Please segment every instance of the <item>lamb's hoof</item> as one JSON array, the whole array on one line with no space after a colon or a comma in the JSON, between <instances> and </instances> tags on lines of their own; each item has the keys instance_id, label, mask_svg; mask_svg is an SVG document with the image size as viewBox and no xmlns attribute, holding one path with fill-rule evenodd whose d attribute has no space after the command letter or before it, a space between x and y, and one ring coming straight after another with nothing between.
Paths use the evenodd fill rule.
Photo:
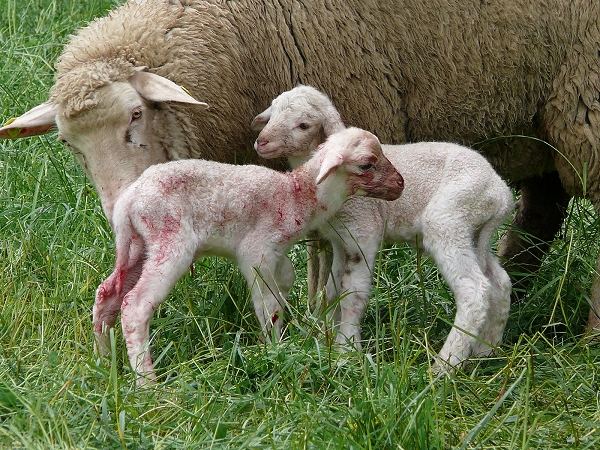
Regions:
<instances>
[{"instance_id":1,"label":"lamb's hoof","mask_svg":"<svg viewBox=\"0 0 600 450\"><path fill-rule=\"evenodd\" d=\"M155 386L156 384L156 377L153 371L150 373L143 374L138 374L138 375L136 379L136 386L141 389L148 389Z\"/></svg>"},{"instance_id":2,"label":"lamb's hoof","mask_svg":"<svg viewBox=\"0 0 600 450\"><path fill-rule=\"evenodd\" d=\"M104 358L109 356L111 352L110 347L110 339L108 334L100 333L102 334L95 334L94 353L99 356Z\"/></svg>"},{"instance_id":3,"label":"lamb's hoof","mask_svg":"<svg viewBox=\"0 0 600 450\"><path fill-rule=\"evenodd\" d=\"M447 359L441 358L437 356L433 358L435 361L431 368L432 373L438 378L447 377L457 372L457 370L465 364L465 361L459 359L454 356L451 356Z\"/></svg>"},{"instance_id":4,"label":"lamb's hoof","mask_svg":"<svg viewBox=\"0 0 600 450\"><path fill-rule=\"evenodd\" d=\"M585 330L583 336L582 341L587 344L595 344L600 343L600 324L591 327L590 328L589 323Z\"/></svg>"}]
</instances>

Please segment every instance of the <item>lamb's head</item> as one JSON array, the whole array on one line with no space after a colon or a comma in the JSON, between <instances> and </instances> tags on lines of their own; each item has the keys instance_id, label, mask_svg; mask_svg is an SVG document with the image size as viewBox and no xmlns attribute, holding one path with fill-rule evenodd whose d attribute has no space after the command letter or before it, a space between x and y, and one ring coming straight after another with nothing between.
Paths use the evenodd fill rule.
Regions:
<instances>
[{"instance_id":1,"label":"lamb's head","mask_svg":"<svg viewBox=\"0 0 600 450\"><path fill-rule=\"evenodd\" d=\"M344 128L340 115L327 96L313 87L301 85L283 93L273 100L271 106L253 119L251 126L254 130L261 130L253 146L261 157L266 158L289 157L287 158L307 159L316 148L330 135Z\"/></svg>"},{"instance_id":2,"label":"lamb's head","mask_svg":"<svg viewBox=\"0 0 600 450\"><path fill-rule=\"evenodd\" d=\"M348 195L360 195L388 200L396 200L401 194L404 187L404 182L401 175L383 153L379 140L373 133L357 128L348 128L334 134L329 137L326 142L319 147L313 158L321 161L320 170L316 180L317 184L321 184L326 179L345 184Z\"/></svg>"},{"instance_id":3,"label":"lamb's head","mask_svg":"<svg viewBox=\"0 0 600 450\"><path fill-rule=\"evenodd\" d=\"M197 101L176 84L158 75L129 67L130 73L127 78L110 80L100 76L94 77L94 68L88 66L69 72L60 74L53 89L51 100L36 107L0 129L0 138L17 138L47 133L57 127L59 139L69 147L97 188L107 217L112 217L113 205L122 189L132 182L150 165L166 161L167 156L157 129L168 129L171 124L164 123L166 115L160 112L165 108L163 102L174 102L207 105Z\"/></svg>"}]
</instances>

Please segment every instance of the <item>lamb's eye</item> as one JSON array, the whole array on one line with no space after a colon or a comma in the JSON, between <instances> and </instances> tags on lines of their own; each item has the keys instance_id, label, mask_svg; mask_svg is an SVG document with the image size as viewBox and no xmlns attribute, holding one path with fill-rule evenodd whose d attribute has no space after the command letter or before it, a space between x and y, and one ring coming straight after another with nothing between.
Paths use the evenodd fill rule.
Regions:
<instances>
[{"instance_id":1,"label":"lamb's eye","mask_svg":"<svg viewBox=\"0 0 600 450\"><path fill-rule=\"evenodd\" d=\"M370 163L368 164L360 165L358 166L360 170L365 171L367 171L373 168L374 167L372 163L371 165Z\"/></svg>"},{"instance_id":2,"label":"lamb's eye","mask_svg":"<svg viewBox=\"0 0 600 450\"><path fill-rule=\"evenodd\" d=\"M134 121L140 119L142 116L142 110L139 108L137 108L133 110L131 114L131 121Z\"/></svg>"},{"instance_id":3,"label":"lamb's eye","mask_svg":"<svg viewBox=\"0 0 600 450\"><path fill-rule=\"evenodd\" d=\"M306 123L301 123L297 126L302 130L306 130L311 127L310 126L310 125Z\"/></svg>"}]
</instances>

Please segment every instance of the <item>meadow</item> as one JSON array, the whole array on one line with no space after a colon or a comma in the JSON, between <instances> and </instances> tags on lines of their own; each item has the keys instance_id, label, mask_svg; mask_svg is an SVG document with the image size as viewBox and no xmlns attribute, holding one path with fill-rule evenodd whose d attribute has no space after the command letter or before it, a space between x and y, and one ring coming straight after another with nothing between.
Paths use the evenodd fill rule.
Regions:
<instances>
[{"instance_id":1,"label":"meadow","mask_svg":"<svg viewBox=\"0 0 600 450\"><path fill-rule=\"evenodd\" d=\"M91 310L96 287L111 270L114 261L112 235L95 192L70 154L52 134L18 141L0 141L0 449L104 448L313 448L317 449L560 448L600 448L600 346L582 333L600 239L598 219L587 200L571 201L568 219L521 302L513 306L504 341L495 356L474 361L470 368L444 379L430 373L431 356L440 348L453 320L453 299L430 259L403 245L382 249L377 265L375 287L364 325L365 351L339 354L319 329L319 322L307 312L305 252L301 245L292 250L298 277L291 297L292 310L285 339L280 345L258 344L259 330L243 279L235 267L223 259L209 258L197 262L155 314L152 326L152 344L160 383L148 390L136 389L119 328L115 329L111 357L100 360L93 350ZM0 0L0 121L4 121L45 100L53 80L53 66L69 33L118 4L114 1Z\"/></svg>"}]
</instances>

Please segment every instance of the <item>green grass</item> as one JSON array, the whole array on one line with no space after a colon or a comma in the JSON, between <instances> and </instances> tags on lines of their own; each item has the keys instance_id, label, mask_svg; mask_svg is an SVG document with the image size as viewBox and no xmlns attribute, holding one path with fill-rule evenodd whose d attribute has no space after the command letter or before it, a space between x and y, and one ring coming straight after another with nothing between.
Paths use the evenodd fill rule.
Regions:
<instances>
[{"instance_id":1,"label":"green grass","mask_svg":"<svg viewBox=\"0 0 600 450\"><path fill-rule=\"evenodd\" d=\"M332 351L306 311L305 252L299 247L292 252L299 276L292 297L294 309L284 343L276 346L257 344L258 327L249 306L246 286L236 269L224 260L206 259L196 265L195 275L187 275L157 312L152 325L152 341L161 383L147 392L135 389L120 331L116 329L112 359L99 361L93 352L91 309L95 288L110 271L114 254L111 234L96 195L69 153L52 136L0 143L0 448L368 448L598 448L600 444L600 349L580 338L599 240L597 219L587 202L571 203L569 221L550 251L527 299L512 309L505 340L496 357L477 361L470 370L446 379L434 379L429 371L430 356L441 346L453 314L453 300L432 263L426 257L418 269L416 253L402 245L383 251L378 263L376 287L364 325L365 352L340 355ZM52 67L69 33L112 7L114 1L0 0L0 120L16 115L44 100L52 81Z\"/></svg>"}]
</instances>

